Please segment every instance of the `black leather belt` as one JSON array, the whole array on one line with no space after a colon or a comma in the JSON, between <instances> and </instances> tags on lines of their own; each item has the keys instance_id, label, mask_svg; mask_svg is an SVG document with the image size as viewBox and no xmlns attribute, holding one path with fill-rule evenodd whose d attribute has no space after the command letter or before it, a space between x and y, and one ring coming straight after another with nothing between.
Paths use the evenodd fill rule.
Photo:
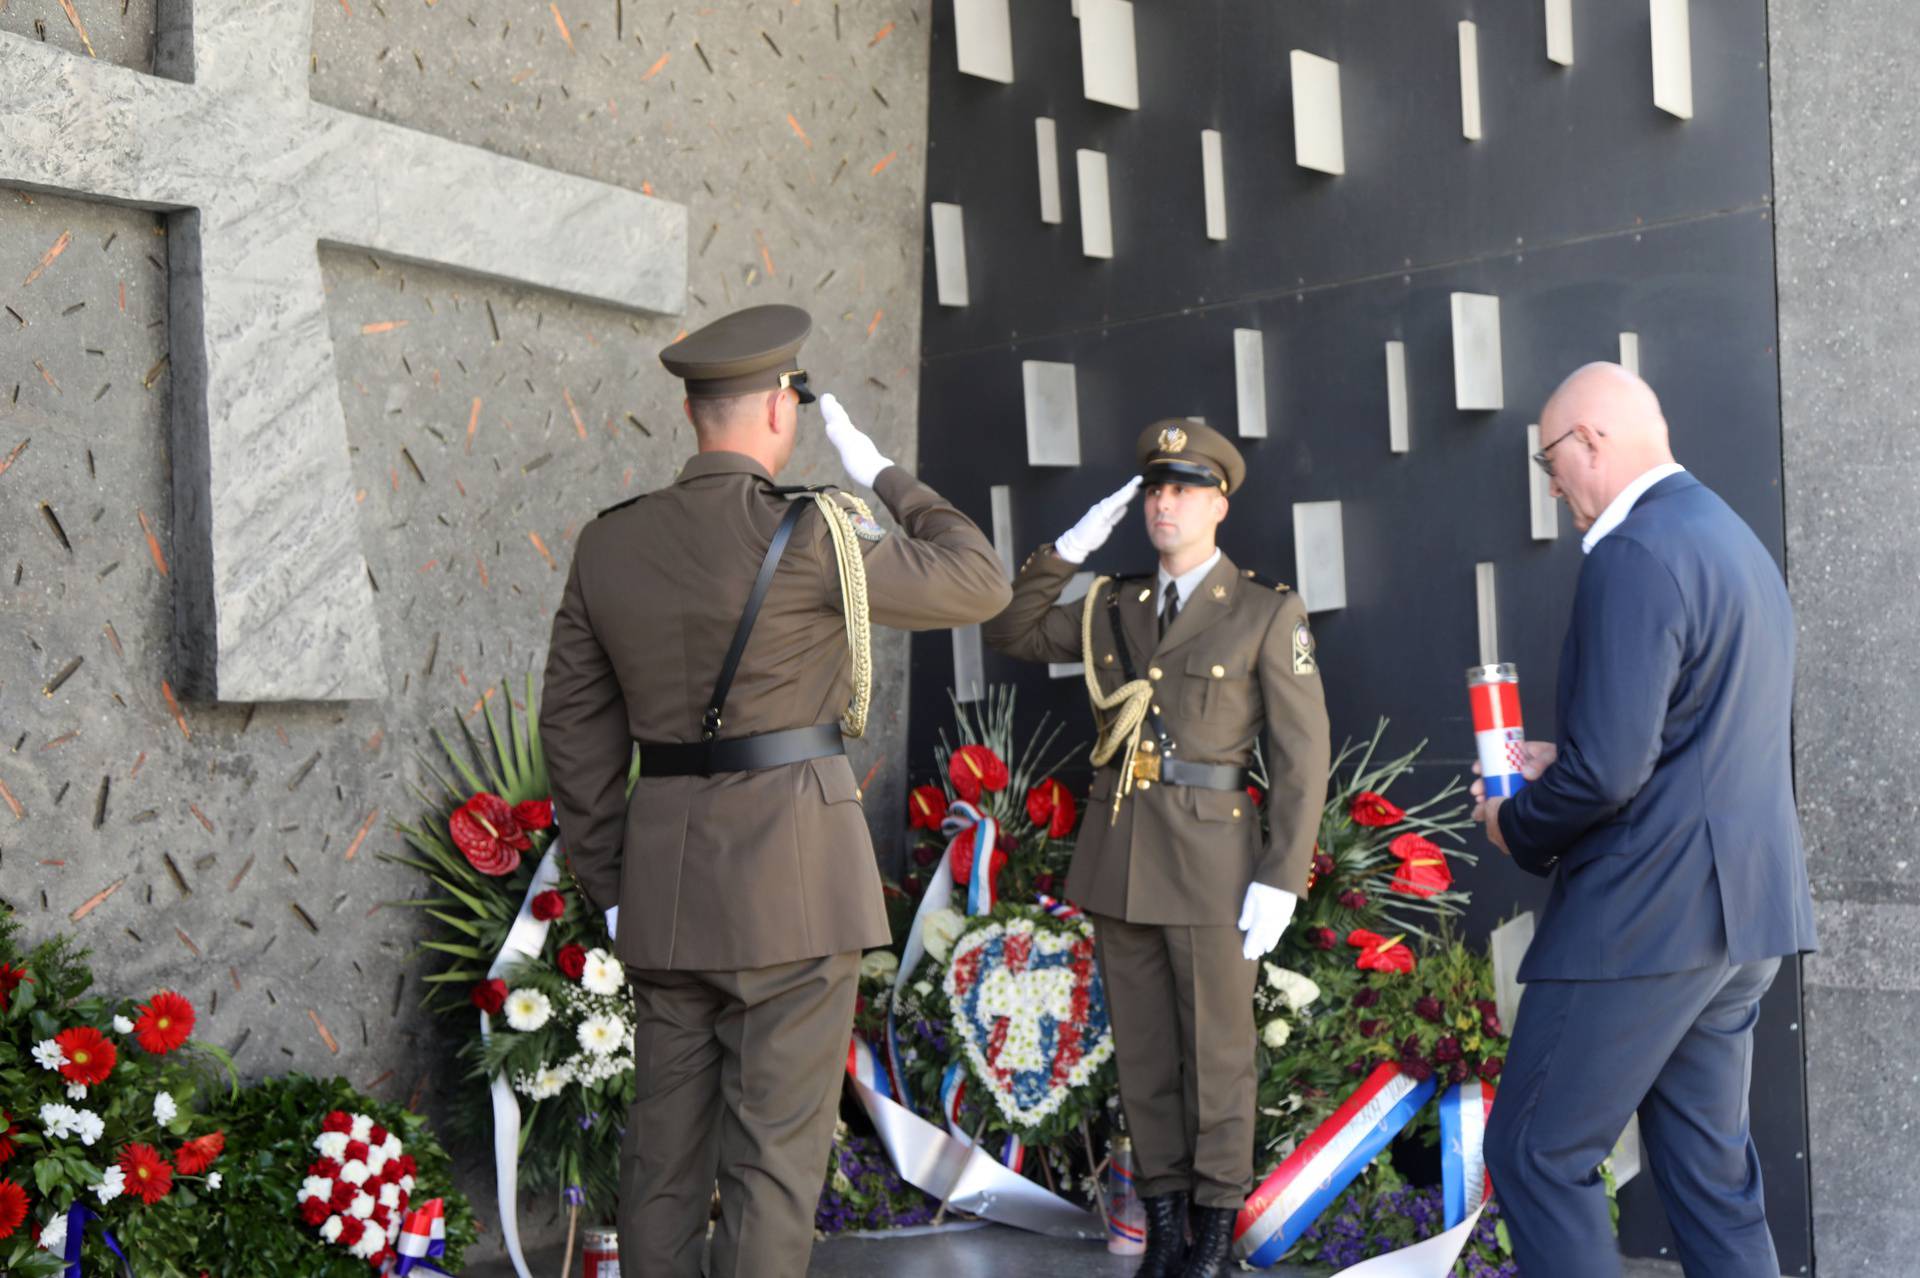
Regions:
<instances>
[{"instance_id":1,"label":"black leather belt","mask_svg":"<svg viewBox=\"0 0 1920 1278\"><path fill-rule=\"evenodd\" d=\"M688 743L640 744L642 777L700 776L761 770L845 753L844 739L839 724L826 724L737 738Z\"/></svg>"},{"instance_id":2,"label":"black leather belt","mask_svg":"<svg viewBox=\"0 0 1920 1278\"><path fill-rule=\"evenodd\" d=\"M1234 765L1196 763L1149 753L1136 754L1135 779L1157 781L1163 784L1226 791L1237 791L1246 788L1251 779L1247 769Z\"/></svg>"}]
</instances>

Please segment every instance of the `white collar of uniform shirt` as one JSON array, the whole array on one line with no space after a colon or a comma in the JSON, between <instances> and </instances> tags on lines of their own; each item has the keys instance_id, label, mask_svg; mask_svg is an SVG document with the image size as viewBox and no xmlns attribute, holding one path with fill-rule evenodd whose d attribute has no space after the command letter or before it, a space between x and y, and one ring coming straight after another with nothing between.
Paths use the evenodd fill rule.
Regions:
<instances>
[{"instance_id":1,"label":"white collar of uniform shirt","mask_svg":"<svg viewBox=\"0 0 1920 1278\"><path fill-rule=\"evenodd\" d=\"M1193 592L1221 559L1222 552L1217 547L1212 555L1201 564L1178 578L1170 578L1163 566L1158 570L1155 596L1156 613L1164 609L1164 597L1166 588L1170 581L1175 586L1181 609L1185 608Z\"/></svg>"},{"instance_id":2,"label":"white collar of uniform shirt","mask_svg":"<svg viewBox=\"0 0 1920 1278\"><path fill-rule=\"evenodd\" d=\"M1684 473L1685 468L1677 463L1666 463L1650 469L1631 482L1609 505L1595 521L1583 538L1582 547L1583 553L1588 553L1623 521L1640 498L1651 487L1672 475Z\"/></svg>"}]
</instances>

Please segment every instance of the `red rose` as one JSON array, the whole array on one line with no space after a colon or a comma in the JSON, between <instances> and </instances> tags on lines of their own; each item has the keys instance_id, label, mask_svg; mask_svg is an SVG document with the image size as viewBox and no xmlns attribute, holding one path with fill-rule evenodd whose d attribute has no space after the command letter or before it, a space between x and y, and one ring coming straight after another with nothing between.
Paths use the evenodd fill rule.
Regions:
<instances>
[{"instance_id":1,"label":"red rose","mask_svg":"<svg viewBox=\"0 0 1920 1278\"><path fill-rule=\"evenodd\" d=\"M1472 1074L1472 1070L1464 1060L1455 1060L1448 1068L1448 1080L1452 1083L1464 1083Z\"/></svg>"},{"instance_id":2,"label":"red rose","mask_svg":"<svg viewBox=\"0 0 1920 1278\"><path fill-rule=\"evenodd\" d=\"M1395 805L1381 795L1370 791L1358 794L1352 802L1350 811L1352 819L1355 823L1365 826L1383 828L1398 824L1405 816L1404 810Z\"/></svg>"},{"instance_id":3,"label":"red rose","mask_svg":"<svg viewBox=\"0 0 1920 1278\"><path fill-rule=\"evenodd\" d=\"M916 829L939 830L949 805L944 792L937 787L930 785L921 785L910 790L908 806L910 828Z\"/></svg>"},{"instance_id":4,"label":"red rose","mask_svg":"<svg viewBox=\"0 0 1920 1278\"><path fill-rule=\"evenodd\" d=\"M1460 1043L1456 1037L1449 1035L1437 1039L1433 1059L1438 1064L1450 1064L1461 1060L1463 1055Z\"/></svg>"},{"instance_id":5,"label":"red rose","mask_svg":"<svg viewBox=\"0 0 1920 1278\"><path fill-rule=\"evenodd\" d=\"M1049 872L1044 872L1036 876L1034 886L1037 893L1050 894L1054 891L1055 883L1055 876Z\"/></svg>"},{"instance_id":6,"label":"red rose","mask_svg":"<svg viewBox=\"0 0 1920 1278\"><path fill-rule=\"evenodd\" d=\"M1384 1022L1377 1019L1360 1020L1357 1027L1358 1031L1363 1038L1374 1038L1384 1027Z\"/></svg>"},{"instance_id":7,"label":"red rose","mask_svg":"<svg viewBox=\"0 0 1920 1278\"><path fill-rule=\"evenodd\" d=\"M1500 1057L1489 1057L1481 1062L1477 1073L1481 1079L1488 1082L1498 1079L1504 1067L1504 1059Z\"/></svg>"},{"instance_id":8,"label":"red rose","mask_svg":"<svg viewBox=\"0 0 1920 1278\"><path fill-rule=\"evenodd\" d=\"M347 1133L351 1131L353 1125L351 1116L345 1112L336 1110L329 1113L322 1121L322 1132L330 1132Z\"/></svg>"},{"instance_id":9,"label":"red rose","mask_svg":"<svg viewBox=\"0 0 1920 1278\"><path fill-rule=\"evenodd\" d=\"M303 1222L310 1227L318 1229L333 1212L330 1205L326 1199L314 1197L302 1201L299 1209Z\"/></svg>"},{"instance_id":10,"label":"red rose","mask_svg":"<svg viewBox=\"0 0 1920 1278\"><path fill-rule=\"evenodd\" d=\"M1316 947L1322 950L1331 951L1337 946L1339 937L1330 927L1321 927L1312 931L1309 935Z\"/></svg>"},{"instance_id":11,"label":"red rose","mask_svg":"<svg viewBox=\"0 0 1920 1278\"><path fill-rule=\"evenodd\" d=\"M513 810L504 800L493 794L482 792L475 795L449 818L449 834L453 842L480 873L496 877L511 874L519 865L521 852L531 849L530 841L515 819Z\"/></svg>"},{"instance_id":12,"label":"red rose","mask_svg":"<svg viewBox=\"0 0 1920 1278\"><path fill-rule=\"evenodd\" d=\"M497 978L476 983L470 991L470 1000L474 1007L490 1015L498 1015L502 1010L509 992L505 981ZM323 1130L345 1132L350 1130L352 1124L349 1119L346 1127L324 1127Z\"/></svg>"},{"instance_id":13,"label":"red rose","mask_svg":"<svg viewBox=\"0 0 1920 1278\"><path fill-rule=\"evenodd\" d=\"M1365 892L1355 889L1349 889L1339 894L1338 901L1341 906L1349 910L1357 911L1363 909L1367 906L1369 899Z\"/></svg>"},{"instance_id":14,"label":"red rose","mask_svg":"<svg viewBox=\"0 0 1920 1278\"><path fill-rule=\"evenodd\" d=\"M1386 972L1411 972L1415 969L1416 961L1412 951L1401 942L1400 936L1389 939L1364 929L1356 929L1347 936L1347 944L1362 951L1356 959L1356 966L1362 970Z\"/></svg>"},{"instance_id":15,"label":"red rose","mask_svg":"<svg viewBox=\"0 0 1920 1278\"><path fill-rule=\"evenodd\" d=\"M928 846L924 845L914 850L913 857L916 864L923 868L931 867L938 861L941 855L941 849L935 846Z\"/></svg>"},{"instance_id":16,"label":"red rose","mask_svg":"<svg viewBox=\"0 0 1920 1278\"><path fill-rule=\"evenodd\" d=\"M195 1012L189 1001L170 991L163 991L154 996L150 1002L137 1008L140 1014L135 1022L135 1036L143 1048L152 1054L164 1054L182 1046L190 1036L195 1023Z\"/></svg>"},{"instance_id":17,"label":"red rose","mask_svg":"<svg viewBox=\"0 0 1920 1278\"><path fill-rule=\"evenodd\" d=\"M183 1143L176 1151L175 1161L180 1172L187 1175L197 1175L203 1172L224 1152L225 1141L223 1132L216 1131ZM327 1164L330 1170L322 1171L310 1170L310 1174L331 1177L337 1175L339 1168L331 1159L321 1159L320 1164Z\"/></svg>"},{"instance_id":18,"label":"red rose","mask_svg":"<svg viewBox=\"0 0 1920 1278\"><path fill-rule=\"evenodd\" d=\"M586 952L584 947L576 943L570 943L561 947L556 956L556 966L566 978L577 981L581 978L584 971ZM504 982L498 982L501 987L500 995L503 1005L506 991Z\"/></svg>"},{"instance_id":19,"label":"red rose","mask_svg":"<svg viewBox=\"0 0 1920 1278\"><path fill-rule=\"evenodd\" d=\"M170 1192L173 1168L153 1147L133 1142L123 1149L119 1162L124 1178L124 1192L150 1205Z\"/></svg>"},{"instance_id":20,"label":"red rose","mask_svg":"<svg viewBox=\"0 0 1920 1278\"><path fill-rule=\"evenodd\" d=\"M966 745L955 750L949 762L949 776L956 792L969 803L977 803L983 791L996 792L1004 790L1010 781L1006 764L990 749L981 745Z\"/></svg>"},{"instance_id":21,"label":"red rose","mask_svg":"<svg viewBox=\"0 0 1920 1278\"><path fill-rule=\"evenodd\" d=\"M538 921L549 922L562 918L566 910L565 896L557 890L547 890L536 894L531 903L531 914Z\"/></svg>"},{"instance_id":22,"label":"red rose","mask_svg":"<svg viewBox=\"0 0 1920 1278\"><path fill-rule=\"evenodd\" d=\"M62 1031L54 1037L66 1061L58 1071L68 1082L91 1086L104 1082L117 1062L117 1051L113 1044L96 1030L83 1026Z\"/></svg>"},{"instance_id":23,"label":"red rose","mask_svg":"<svg viewBox=\"0 0 1920 1278\"><path fill-rule=\"evenodd\" d=\"M553 808L550 800L529 800L516 805L512 809L513 818L523 831L545 830L553 825Z\"/></svg>"},{"instance_id":24,"label":"red rose","mask_svg":"<svg viewBox=\"0 0 1920 1278\"><path fill-rule=\"evenodd\" d=\"M1444 1016L1443 1008L1439 1000L1431 996L1424 996L1417 999L1413 1009L1416 1015L1423 1019L1436 1024L1442 1021Z\"/></svg>"},{"instance_id":25,"label":"red rose","mask_svg":"<svg viewBox=\"0 0 1920 1278\"><path fill-rule=\"evenodd\" d=\"M1400 1061L1400 1069L1402 1073L1412 1078L1417 1082L1423 1082L1432 1077L1433 1071L1432 1066L1424 1060L1420 1059Z\"/></svg>"},{"instance_id":26,"label":"red rose","mask_svg":"<svg viewBox=\"0 0 1920 1278\"><path fill-rule=\"evenodd\" d=\"M1452 887L1453 877L1444 851L1435 843L1417 834L1407 833L1395 838L1389 846L1389 851L1402 862L1395 874L1391 887L1394 892L1422 897L1431 897Z\"/></svg>"},{"instance_id":27,"label":"red rose","mask_svg":"<svg viewBox=\"0 0 1920 1278\"><path fill-rule=\"evenodd\" d=\"M1060 839L1071 833L1077 814L1076 804L1071 794L1063 784L1054 778L1047 778L1032 788L1027 795L1026 808L1029 818L1035 826L1046 830L1051 838Z\"/></svg>"}]
</instances>

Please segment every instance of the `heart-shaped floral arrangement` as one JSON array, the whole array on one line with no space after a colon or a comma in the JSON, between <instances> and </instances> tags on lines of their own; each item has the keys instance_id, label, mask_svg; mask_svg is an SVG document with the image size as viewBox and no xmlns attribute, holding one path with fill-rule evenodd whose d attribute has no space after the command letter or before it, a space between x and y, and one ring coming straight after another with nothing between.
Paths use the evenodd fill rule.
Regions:
<instances>
[{"instance_id":1,"label":"heart-shaped floral arrangement","mask_svg":"<svg viewBox=\"0 0 1920 1278\"><path fill-rule=\"evenodd\" d=\"M1033 1127L1061 1108L1075 1088L1085 1085L1113 1052L1113 1039L1090 924L1082 917L1055 919L1040 915L995 920L969 930L954 945L944 982L954 1019L954 1031L962 1042L974 1079L992 1095L1003 1117L1018 1127Z\"/></svg>"}]
</instances>

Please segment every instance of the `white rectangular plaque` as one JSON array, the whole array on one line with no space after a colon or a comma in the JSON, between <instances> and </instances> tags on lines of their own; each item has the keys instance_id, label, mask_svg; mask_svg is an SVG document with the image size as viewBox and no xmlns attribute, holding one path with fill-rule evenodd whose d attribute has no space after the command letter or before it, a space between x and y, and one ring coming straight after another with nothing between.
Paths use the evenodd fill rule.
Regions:
<instances>
[{"instance_id":1,"label":"white rectangular plaque","mask_svg":"<svg viewBox=\"0 0 1920 1278\"><path fill-rule=\"evenodd\" d=\"M1009 580L1015 576L1015 547L1011 503L1011 490L1009 485L993 485L989 488L991 533L995 548L1004 565Z\"/></svg>"},{"instance_id":2,"label":"white rectangular plaque","mask_svg":"<svg viewBox=\"0 0 1920 1278\"><path fill-rule=\"evenodd\" d=\"M1652 63L1655 106L1681 119L1691 119L1694 111L1691 62L1689 0L1650 0Z\"/></svg>"},{"instance_id":3,"label":"white rectangular plaque","mask_svg":"<svg viewBox=\"0 0 1920 1278\"><path fill-rule=\"evenodd\" d=\"M1495 984L1497 1014L1504 1028L1511 1034L1524 988L1518 979L1518 972L1535 935L1535 915L1529 911L1519 915L1493 930L1489 939L1489 949Z\"/></svg>"},{"instance_id":4,"label":"white rectangular plaque","mask_svg":"<svg viewBox=\"0 0 1920 1278\"><path fill-rule=\"evenodd\" d=\"M1457 409L1473 411L1500 410L1504 405L1500 331L1500 309L1498 296L1454 292L1451 296L1453 353Z\"/></svg>"},{"instance_id":5,"label":"white rectangular plaque","mask_svg":"<svg viewBox=\"0 0 1920 1278\"><path fill-rule=\"evenodd\" d=\"M1543 447L1539 425L1529 425L1527 435L1527 455L1526 464L1528 473L1531 537L1536 541L1557 539L1559 535L1558 503L1551 493L1551 479L1532 459Z\"/></svg>"},{"instance_id":6,"label":"white rectangular plaque","mask_svg":"<svg viewBox=\"0 0 1920 1278\"><path fill-rule=\"evenodd\" d=\"M1139 109L1139 99L1133 4L1128 0L1081 0L1079 19L1084 95L1089 100L1127 109Z\"/></svg>"},{"instance_id":7,"label":"white rectangular plaque","mask_svg":"<svg viewBox=\"0 0 1920 1278\"><path fill-rule=\"evenodd\" d=\"M1236 328L1234 332L1235 374L1238 435L1244 438L1264 438L1268 435L1263 335L1260 330Z\"/></svg>"},{"instance_id":8,"label":"white rectangular plaque","mask_svg":"<svg viewBox=\"0 0 1920 1278\"><path fill-rule=\"evenodd\" d=\"M1571 66L1574 61L1572 10L1572 0L1545 0L1545 14L1547 57L1551 62L1564 66Z\"/></svg>"},{"instance_id":9,"label":"white rectangular plaque","mask_svg":"<svg viewBox=\"0 0 1920 1278\"><path fill-rule=\"evenodd\" d=\"M1227 237L1227 221L1223 163L1222 136L1219 131L1208 129L1201 132L1206 231L1209 240L1224 241Z\"/></svg>"},{"instance_id":10,"label":"white rectangular plaque","mask_svg":"<svg viewBox=\"0 0 1920 1278\"><path fill-rule=\"evenodd\" d=\"M1043 223L1058 224L1062 222L1061 191L1061 177L1058 151L1056 121L1048 117L1037 117L1035 123L1040 199L1040 215Z\"/></svg>"},{"instance_id":11,"label":"white rectangular plaque","mask_svg":"<svg viewBox=\"0 0 1920 1278\"><path fill-rule=\"evenodd\" d=\"M1480 665L1495 665L1499 660L1496 565L1490 561L1475 564L1476 609Z\"/></svg>"},{"instance_id":12,"label":"white rectangular plaque","mask_svg":"<svg viewBox=\"0 0 1920 1278\"><path fill-rule=\"evenodd\" d=\"M1293 519L1296 548L1296 583L1310 613L1345 608L1347 600L1341 501L1294 503Z\"/></svg>"},{"instance_id":13,"label":"white rectangular plaque","mask_svg":"<svg viewBox=\"0 0 1920 1278\"><path fill-rule=\"evenodd\" d=\"M1022 363L1022 368L1029 464L1035 466L1079 466L1080 449L1075 365L1068 363L1029 360Z\"/></svg>"},{"instance_id":14,"label":"white rectangular plaque","mask_svg":"<svg viewBox=\"0 0 1920 1278\"><path fill-rule=\"evenodd\" d=\"M1065 604L1083 600L1096 574L1089 572L1081 572L1074 575L1063 590L1057 602ZM1058 679L1083 676L1084 662L1049 662L1048 669L1050 678Z\"/></svg>"},{"instance_id":15,"label":"white rectangular plaque","mask_svg":"<svg viewBox=\"0 0 1920 1278\"><path fill-rule=\"evenodd\" d=\"M1640 335L1636 332L1620 332L1619 337L1619 362L1623 367L1637 375L1641 374L1641 364Z\"/></svg>"},{"instance_id":16,"label":"white rectangular plaque","mask_svg":"<svg viewBox=\"0 0 1920 1278\"><path fill-rule=\"evenodd\" d=\"M953 689L957 700L961 702L976 702L984 697L984 655L981 628L976 624L951 630L954 668Z\"/></svg>"},{"instance_id":17,"label":"white rectangular plaque","mask_svg":"<svg viewBox=\"0 0 1920 1278\"><path fill-rule=\"evenodd\" d=\"M1481 105L1477 31L1476 23L1462 20L1458 25L1462 128L1463 136L1469 140L1480 140L1482 136Z\"/></svg>"},{"instance_id":18,"label":"white rectangular plaque","mask_svg":"<svg viewBox=\"0 0 1920 1278\"><path fill-rule=\"evenodd\" d=\"M953 0L957 62L959 72L1003 83L1012 83L1014 79L1009 0Z\"/></svg>"},{"instance_id":19,"label":"white rectangular plaque","mask_svg":"<svg viewBox=\"0 0 1920 1278\"><path fill-rule=\"evenodd\" d=\"M1296 161L1300 166L1332 174L1344 174L1345 166L1338 63L1301 50L1292 50L1290 56Z\"/></svg>"},{"instance_id":20,"label":"white rectangular plaque","mask_svg":"<svg viewBox=\"0 0 1920 1278\"><path fill-rule=\"evenodd\" d=\"M1410 451L1410 407L1405 345L1403 341L1393 340L1385 343L1385 349L1389 418L1389 437L1390 451L1395 454L1404 454Z\"/></svg>"},{"instance_id":21,"label":"white rectangular plaque","mask_svg":"<svg viewBox=\"0 0 1920 1278\"><path fill-rule=\"evenodd\" d=\"M962 208L959 204L935 202L930 204L931 214L938 303L943 306L966 307L969 301Z\"/></svg>"},{"instance_id":22,"label":"white rectangular plaque","mask_svg":"<svg viewBox=\"0 0 1920 1278\"><path fill-rule=\"evenodd\" d=\"M1113 258L1113 237L1109 195L1107 155L1103 152L1081 149L1076 152L1079 199L1084 255L1107 260Z\"/></svg>"}]
</instances>

